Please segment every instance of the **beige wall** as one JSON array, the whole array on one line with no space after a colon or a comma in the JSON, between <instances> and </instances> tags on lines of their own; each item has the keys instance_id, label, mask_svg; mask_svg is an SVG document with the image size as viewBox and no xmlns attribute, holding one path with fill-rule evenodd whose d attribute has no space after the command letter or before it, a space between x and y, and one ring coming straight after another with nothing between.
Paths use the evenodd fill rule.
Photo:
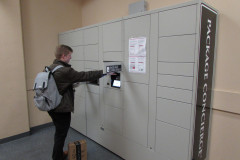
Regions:
<instances>
[{"instance_id":1,"label":"beige wall","mask_svg":"<svg viewBox=\"0 0 240 160\"><path fill-rule=\"evenodd\" d=\"M0 3L0 37L5 37L0 39L0 53L3 65L0 69L1 76L0 81L0 99L2 100L0 116L0 139L21 133L29 131L29 123L31 128L51 121L46 113L38 111L32 103L33 93L28 91L28 106L27 108L26 89L31 89L34 78L39 71L43 69L43 66L48 65L52 62L54 49L58 42L57 35L60 32L105 21L122 17L128 15L128 5L138 0L38 0L21 0L22 24L23 29L21 26L20 7L19 0L1 0ZM238 53L240 49L240 21L239 16L240 12L238 8L240 5L240 0L206 0L206 2L216 8L219 12L219 27L217 43L217 48L215 80L213 104L214 110L213 114L210 141L210 148L209 159L214 160L239 159L240 155L239 148L240 150L240 106L240 87L239 83L240 75L238 71L240 67L239 61L240 57ZM189 0L146 0L149 4L148 8L150 10L188 1ZM25 85L25 80L24 61L22 39L22 30L23 32L27 87Z\"/></svg>"},{"instance_id":2,"label":"beige wall","mask_svg":"<svg viewBox=\"0 0 240 160\"><path fill-rule=\"evenodd\" d=\"M240 0L204 0L210 5L217 9L219 12L219 26L217 44L216 67L215 72L213 106L214 110L213 114L210 141L210 147L209 160L224 160L229 159L234 160L239 159L240 155L239 148L240 150L240 106L239 108L240 100L240 83L239 85L240 74L239 70L240 66L239 59L240 61L240 53L239 55L240 47L240 17L239 19L240 12L239 8L240 4ZM128 15L128 5L139 0L83 0L82 7L82 26L85 26L118 18ZM144 0L148 2L148 9L151 10L175 4L190 1L188 0Z\"/></svg>"},{"instance_id":3,"label":"beige wall","mask_svg":"<svg viewBox=\"0 0 240 160\"><path fill-rule=\"evenodd\" d=\"M86 26L114 19L123 17L128 15L128 5L135 2L140 1L138 0L82 0L82 26ZM148 10L151 10L166 6L175 4L190 1L188 0L144 0L148 2Z\"/></svg>"},{"instance_id":4,"label":"beige wall","mask_svg":"<svg viewBox=\"0 0 240 160\"><path fill-rule=\"evenodd\" d=\"M23 27L24 52L25 56L26 73L27 85L27 89L31 89L33 85L34 79L37 73L43 70L44 66L50 65L54 58L54 50L58 43L58 33L64 31L81 27L81 0L21 0L22 21ZM33 92L29 90L28 95L30 126L31 127L37 126L51 121L48 114L40 111L34 106L33 101Z\"/></svg>"},{"instance_id":5,"label":"beige wall","mask_svg":"<svg viewBox=\"0 0 240 160\"><path fill-rule=\"evenodd\" d=\"M1 64L0 71L1 75L0 80L0 98L1 102L0 109L0 139L30 131L29 130L28 112L27 105L27 97L26 92L25 73L22 40L21 18L20 16L20 7L19 0L1 0L0 3L0 41L0 50Z\"/></svg>"}]
</instances>

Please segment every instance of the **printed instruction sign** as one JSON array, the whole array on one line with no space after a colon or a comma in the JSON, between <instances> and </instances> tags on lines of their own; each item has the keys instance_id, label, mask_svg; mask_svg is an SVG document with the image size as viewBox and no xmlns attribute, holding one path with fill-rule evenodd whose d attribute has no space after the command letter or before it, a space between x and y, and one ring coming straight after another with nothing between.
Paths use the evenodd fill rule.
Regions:
<instances>
[{"instance_id":1,"label":"printed instruction sign","mask_svg":"<svg viewBox=\"0 0 240 160\"><path fill-rule=\"evenodd\" d=\"M135 38L130 38L129 41L129 72L140 73L145 73L146 71L146 37L139 37Z\"/></svg>"}]
</instances>

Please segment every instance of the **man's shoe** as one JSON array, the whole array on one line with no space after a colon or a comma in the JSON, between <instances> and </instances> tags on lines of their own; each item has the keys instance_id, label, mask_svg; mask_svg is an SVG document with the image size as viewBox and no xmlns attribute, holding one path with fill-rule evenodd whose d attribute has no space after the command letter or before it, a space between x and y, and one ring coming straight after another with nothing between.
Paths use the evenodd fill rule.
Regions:
<instances>
[{"instance_id":1,"label":"man's shoe","mask_svg":"<svg viewBox=\"0 0 240 160\"><path fill-rule=\"evenodd\" d=\"M68 151L64 151L63 154L63 160L67 160L68 156Z\"/></svg>"}]
</instances>

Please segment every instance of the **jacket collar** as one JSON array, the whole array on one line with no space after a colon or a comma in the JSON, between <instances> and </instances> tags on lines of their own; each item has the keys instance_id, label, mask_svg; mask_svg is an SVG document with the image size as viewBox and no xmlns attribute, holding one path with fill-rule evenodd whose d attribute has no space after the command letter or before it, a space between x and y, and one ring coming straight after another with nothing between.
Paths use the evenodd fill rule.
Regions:
<instances>
[{"instance_id":1,"label":"jacket collar","mask_svg":"<svg viewBox=\"0 0 240 160\"><path fill-rule=\"evenodd\" d=\"M67 63L57 59L56 58L53 62L53 64L57 64L62 65L66 67L71 67L71 65Z\"/></svg>"}]
</instances>

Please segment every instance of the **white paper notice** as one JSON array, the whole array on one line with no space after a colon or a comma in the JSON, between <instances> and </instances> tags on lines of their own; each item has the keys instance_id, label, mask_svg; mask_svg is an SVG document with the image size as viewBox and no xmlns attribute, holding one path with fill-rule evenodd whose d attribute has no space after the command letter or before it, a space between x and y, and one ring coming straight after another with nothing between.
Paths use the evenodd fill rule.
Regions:
<instances>
[{"instance_id":1,"label":"white paper notice","mask_svg":"<svg viewBox=\"0 0 240 160\"><path fill-rule=\"evenodd\" d=\"M140 37L136 38L130 38L129 41L129 72L141 73L145 73L146 71L146 37Z\"/></svg>"}]
</instances>

